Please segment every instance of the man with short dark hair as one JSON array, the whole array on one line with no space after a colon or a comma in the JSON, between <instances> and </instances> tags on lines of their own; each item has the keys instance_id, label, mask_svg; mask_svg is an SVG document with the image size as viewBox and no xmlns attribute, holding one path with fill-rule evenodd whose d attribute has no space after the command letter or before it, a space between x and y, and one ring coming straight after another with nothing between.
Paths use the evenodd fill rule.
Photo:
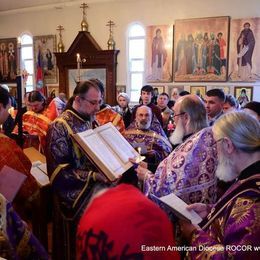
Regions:
<instances>
[{"instance_id":1,"label":"man with short dark hair","mask_svg":"<svg viewBox=\"0 0 260 260\"><path fill-rule=\"evenodd\" d=\"M169 101L169 97L167 93L164 92L160 94L159 95L157 99L157 106L161 109L161 113L163 121L163 128L166 134L167 131L167 129L168 123L170 118L173 113L173 112L167 105Z\"/></svg>"},{"instance_id":2,"label":"man with short dark hair","mask_svg":"<svg viewBox=\"0 0 260 260\"><path fill-rule=\"evenodd\" d=\"M223 107L225 100L225 95L222 89L212 89L206 92L205 102L205 105L208 116L209 121L209 125L211 126L214 124L215 120L219 118L223 113Z\"/></svg>"},{"instance_id":3,"label":"man with short dark hair","mask_svg":"<svg viewBox=\"0 0 260 260\"><path fill-rule=\"evenodd\" d=\"M24 139L25 143L23 148L34 146L38 150L44 154L45 152L46 140L46 136L49 125L57 116L56 111L51 111L46 104L46 99L40 91L35 90L28 93L28 110L22 116L23 125ZM14 130L15 133L18 133L18 126L16 126Z\"/></svg>"},{"instance_id":4,"label":"man with short dark hair","mask_svg":"<svg viewBox=\"0 0 260 260\"><path fill-rule=\"evenodd\" d=\"M152 109L152 113L154 114L161 124L163 127L163 122L160 108L156 105L151 102L153 95L153 87L149 85L146 85L142 87L141 92L141 104L134 107L133 110L132 117L132 121L134 121L136 113L137 108L141 106L141 105L145 105L151 108Z\"/></svg>"},{"instance_id":5,"label":"man with short dark hair","mask_svg":"<svg viewBox=\"0 0 260 260\"><path fill-rule=\"evenodd\" d=\"M80 150L76 143L72 140L71 135L82 132L91 128L95 118L95 113L98 112L103 101L99 87L95 83L88 81L80 83L77 87L77 91L72 100L72 105L68 104L67 108L50 126L47 136L47 151L46 155L48 172L55 199L55 206L53 231L56 238L52 241L56 243L53 247L55 251L53 251L53 258L58 259L75 259L75 254L76 227L80 217L88 203L90 194L93 192L93 187L100 183L97 178L102 182L101 178L96 169L87 158Z\"/></svg>"},{"instance_id":6,"label":"man with short dark hair","mask_svg":"<svg viewBox=\"0 0 260 260\"><path fill-rule=\"evenodd\" d=\"M100 90L102 99L102 104L100 104L100 110L96 112L95 116L96 121L99 125L103 125L109 122L110 122L117 128L120 133L123 133L125 130L125 126L123 118L118 112L114 111L110 105L104 103L105 91L103 83L98 79L90 79L90 81L98 86Z\"/></svg>"}]
</instances>

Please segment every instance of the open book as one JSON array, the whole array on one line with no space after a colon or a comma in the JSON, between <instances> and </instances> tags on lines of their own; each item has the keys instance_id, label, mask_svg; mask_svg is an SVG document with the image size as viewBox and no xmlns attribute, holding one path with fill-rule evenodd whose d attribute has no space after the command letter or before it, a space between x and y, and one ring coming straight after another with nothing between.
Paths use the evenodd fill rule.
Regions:
<instances>
[{"instance_id":1,"label":"open book","mask_svg":"<svg viewBox=\"0 0 260 260\"><path fill-rule=\"evenodd\" d=\"M163 203L163 205L166 205L167 209L168 209L174 213L178 218L184 219L192 223L193 224L199 224L202 220L202 218L193 210L188 210L187 208L188 204L187 204L181 199L177 196L174 194L172 193L166 196L158 197L152 194L148 195L153 199L155 199L155 201Z\"/></svg>"},{"instance_id":2,"label":"open book","mask_svg":"<svg viewBox=\"0 0 260 260\"><path fill-rule=\"evenodd\" d=\"M121 134L113 125L111 122L94 129L87 130L83 132L72 135L72 137L83 151L98 169L111 181L118 179L123 173L134 165L130 161L129 163L129 158L136 158L137 163L138 162L143 159L140 155L127 141Z\"/></svg>"}]
</instances>

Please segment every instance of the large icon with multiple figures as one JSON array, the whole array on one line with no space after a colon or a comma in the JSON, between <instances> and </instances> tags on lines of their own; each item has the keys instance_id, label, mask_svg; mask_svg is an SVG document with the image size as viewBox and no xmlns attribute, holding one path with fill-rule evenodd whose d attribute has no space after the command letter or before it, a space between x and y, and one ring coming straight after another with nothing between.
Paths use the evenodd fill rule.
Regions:
<instances>
[{"instance_id":1,"label":"large icon with multiple figures","mask_svg":"<svg viewBox=\"0 0 260 260\"><path fill-rule=\"evenodd\" d=\"M175 81L181 82L204 81L226 81L227 77L228 46L229 17L222 17L202 18L194 19L176 20L174 32L174 75Z\"/></svg>"}]
</instances>

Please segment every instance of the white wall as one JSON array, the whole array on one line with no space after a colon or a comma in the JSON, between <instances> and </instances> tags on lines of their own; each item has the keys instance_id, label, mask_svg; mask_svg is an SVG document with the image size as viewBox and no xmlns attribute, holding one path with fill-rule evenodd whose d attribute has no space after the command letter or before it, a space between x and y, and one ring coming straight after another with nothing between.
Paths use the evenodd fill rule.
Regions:
<instances>
[{"instance_id":1,"label":"white wall","mask_svg":"<svg viewBox=\"0 0 260 260\"><path fill-rule=\"evenodd\" d=\"M193 18L219 16L229 16L233 18L260 17L260 0L236 1L238 0L206 0L124 0L114 1L100 0L98 1L87 1L90 7L87 11L87 18L89 25L89 31L103 49L107 48L106 43L108 39L108 28L106 24L109 19L113 20L116 24L114 31L114 38L116 42L116 48L120 50L118 58L117 85L126 85L126 71L127 67L126 54L126 34L128 26L133 22L138 21L145 26L149 25L174 24L174 19ZM79 8L81 2L77 1L77 3L64 4L62 9L55 8L54 5L42 9L38 8L24 9L23 12L17 11L9 11L0 13L0 38L17 37L24 32L29 32L33 35L37 35L56 34L56 27L60 24L64 26L63 38L65 46L65 50L67 50L79 31L82 18L82 9ZM254 85L254 99L260 101L260 82L258 86ZM228 83L224 83L220 85L226 85L233 86L234 84ZM183 85L191 85L187 83Z\"/></svg>"}]
</instances>

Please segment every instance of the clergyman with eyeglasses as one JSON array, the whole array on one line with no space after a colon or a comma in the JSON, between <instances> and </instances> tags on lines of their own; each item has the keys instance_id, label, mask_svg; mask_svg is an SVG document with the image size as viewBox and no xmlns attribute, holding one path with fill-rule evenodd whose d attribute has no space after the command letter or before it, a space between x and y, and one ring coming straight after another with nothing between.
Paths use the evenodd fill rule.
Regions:
<instances>
[{"instance_id":1,"label":"clergyman with eyeglasses","mask_svg":"<svg viewBox=\"0 0 260 260\"><path fill-rule=\"evenodd\" d=\"M101 176L87 158L72 141L71 134L79 133L92 128L94 122L95 114L99 110L102 103L102 99L100 90L96 84L89 81L79 83L73 96L68 103L66 109L50 126L47 136L47 151L46 155L47 161L47 167L53 192L54 201L53 238L53 258L58 259L75 259L75 251L76 229L80 217L84 210L95 187L104 182Z\"/></svg>"}]
</instances>

